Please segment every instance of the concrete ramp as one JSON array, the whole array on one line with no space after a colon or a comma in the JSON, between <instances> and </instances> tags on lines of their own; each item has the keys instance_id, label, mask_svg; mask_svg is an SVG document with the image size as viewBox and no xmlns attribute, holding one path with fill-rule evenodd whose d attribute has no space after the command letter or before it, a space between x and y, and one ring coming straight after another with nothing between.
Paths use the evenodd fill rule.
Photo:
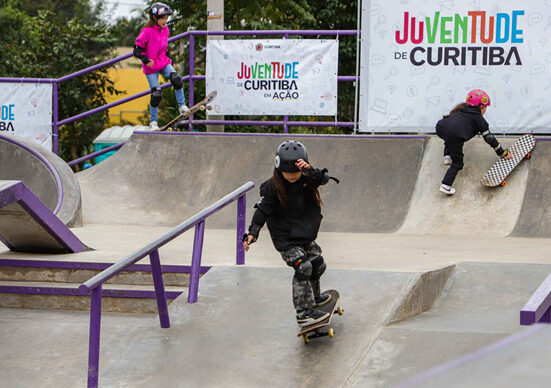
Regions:
<instances>
[{"instance_id":1,"label":"concrete ramp","mask_svg":"<svg viewBox=\"0 0 551 388\"><path fill-rule=\"evenodd\" d=\"M454 196L447 196L437 191L448 167L443 164L443 141L436 137L431 137L428 142L408 213L405 222L398 232L410 234L443 234L505 236L513 231L521 210L527 183L530 161L523 161L510 176L505 187L489 188L481 185L480 180L498 158L481 137L473 139L464 145L465 167L458 175L454 184L457 191ZM516 139L499 139L502 145L508 148Z\"/></svg>"},{"instance_id":2,"label":"concrete ramp","mask_svg":"<svg viewBox=\"0 0 551 388\"><path fill-rule=\"evenodd\" d=\"M543 387L548 386L551 379L551 372L547 365L551 355L551 326L542 324L531 327L477 351L466 355L430 370L412 379L395 386L393 388L432 387L436 388L443 387L492 387L507 388L530 387Z\"/></svg>"},{"instance_id":3,"label":"concrete ramp","mask_svg":"<svg viewBox=\"0 0 551 388\"><path fill-rule=\"evenodd\" d=\"M533 151L533 156L529 161L530 170L528 176L526 192L520 216L511 235L521 237L544 237L549 238L551 235L551 141L538 138L536 145Z\"/></svg>"},{"instance_id":4,"label":"concrete ramp","mask_svg":"<svg viewBox=\"0 0 551 388\"><path fill-rule=\"evenodd\" d=\"M445 387L512 387L512 384L484 384L483 381L502 381L494 378L500 373L496 365L490 369L478 368L474 362L471 369L484 376L479 384L466 369L463 374L450 372L446 380L439 379L437 384L409 384L409 379L443 364L468 355L526 329L519 324L519 311L541 282L551 271L550 265L481 263L460 263L456 267L440 296L430 310L410 319L384 328L350 378L348 387L386 387L396 383L405 382L404 387L420 386ZM523 372L517 368L515 362L507 361L508 357L501 357L499 363L509 376ZM532 343L531 347L526 347L523 354L533 360L528 353L549 354L548 350L540 349L546 346L546 342L539 345Z\"/></svg>"},{"instance_id":5,"label":"concrete ramp","mask_svg":"<svg viewBox=\"0 0 551 388\"><path fill-rule=\"evenodd\" d=\"M81 204L80 187L71 168L58 156L42 147L28 140L11 135L0 135L0 180L13 180L22 181L66 226L81 226Z\"/></svg>"},{"instance_id":6,"label":"concrete ramp","mask_svg":"<svg viewBox=\"0 0 551 388\"><path fill-rule=\"evenodd\" d=\"M272 175L275 151L280 143L287 139L297 139L306 145L312 165L329 169L330 174L342 180L338 185L332 181L321 189L324 203L322 231L358 232L394 232L399 228L405 217L421 163L425 139L421 138L381 138L362 136L255 135L231 134L135 133L126 145L113 156L99 164L77 175L83 192L84 222L95 223L153 225L176 225L214 200L223 196L245 182L252 180L258 186ZM207 220L208 227L230 228L235 226L235 207L228 207ZM247 207L250 216L253 206L259 199L258 188L248 196Z\"/></svg>"},{"instance_id":7,"label":"concrete ramp","mask_svg":"<svg viewBox=\"0 0 551 388\"><path fill-rule=\"evenodd\" d=\"M74 253L83 251L86 247L29 189L20 181L8 181L0 180L0 240L11 250L21 252L52 253Z\"/></svg>"}]
</instances>

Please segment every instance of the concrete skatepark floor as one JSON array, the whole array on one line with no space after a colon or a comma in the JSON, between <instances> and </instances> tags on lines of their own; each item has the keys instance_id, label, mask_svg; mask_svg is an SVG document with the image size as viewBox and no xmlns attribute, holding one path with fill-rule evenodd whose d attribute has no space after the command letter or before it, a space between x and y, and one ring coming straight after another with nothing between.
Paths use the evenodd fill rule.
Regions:
<instances>
[{"instance_id":1,"label":"concrete skatepark floor","mask_svg":"<svg viewBox=\"0 0 551 388\"><path fill-rule=\"evenodd\" d=\"M551 270L551 224L545 216L551 209L548 178L551 167L546 159L551 143L537 144L532 159L521 166L506 188L492 191L479 187L478 180L495 158L483 142L474 140L466 152L466 167L457 182L458 194L453 198L444 197L436 191L445 167L441 163L441 146L435 138L401 140L360 138L351 143L344 137L330 140L339 144L339 148L319 139L304 139L314 161L341 179L341 184L324 187L325 216L318 240L328 265L321 287L340 290L345 316L334 318L335 339L321 338L304 345L296 333L291 300L291 273L273 248L266 228L246 257L246 266L235 267L235 208L230 206L207 222L202 264L214 267L200 282L198 304L187 305L185 292L170 305L172 328L160 329L156 315L103 314L100 365L100 386L294 386L315 387L390 386L525 330L517 323L520 308ZM82 189L84 227L71 229L92 251L76 254L58 255L0 252L0 258L114 263L156 238L198 210L250 179L258 185L248 197L248 212L259 197L257 187L270 173L271 154L282 137L229 137L138 134L112 158L77 176ZM12 386L83 386L86 380L88 313L2 309L0 331L1 354L0 380ZM520 342L500 351L500 358L487 356L480 365L462 364L463 375L453 369L424 382L429 386L465 380L466 386L519 386L520 376L532 377L539 358L549 357L549 351ZM428 311L389 325L392 316L406 301L421 274L454 265L452 272ZM190 231L160 250L161 264L190 265L194 233ZM256 150L243 165L240 157L232 165L224 151L205 159L203 150L217 143L234 155L240 155L254 143ZM549 326L537 333L542 343L549 343ZM551 378L547 368L537 368L539 374ZM168 166L163 155L176 155ZM508 367L513 357L519 369ZM346 156L338 150L349 146ZM194 170L193 165L202 165L203 171ZM233 175L220 171L230 167ZM362 159L369 168L359 168Z\"/></svg>"}]
</instances>

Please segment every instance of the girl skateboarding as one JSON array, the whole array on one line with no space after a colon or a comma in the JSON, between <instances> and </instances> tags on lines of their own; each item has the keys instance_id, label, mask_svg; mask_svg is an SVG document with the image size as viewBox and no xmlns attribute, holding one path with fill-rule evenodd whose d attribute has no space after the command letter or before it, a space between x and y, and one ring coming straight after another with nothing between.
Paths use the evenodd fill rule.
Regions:
<instances>
[{"instance_id":1,"label":"girl skateboarding","mask_svg":"<svg viewBox=\"0 0 551 388\"><path fill-rule=\"evenodd\" d=\"M320 278L326 269L320 246L315 242L322 219L321 208L322 203L319 186L327 183L330 178L338 182L335 178L329 177L326 169L320 170L309 165L306 149L302 143L291 140L283 142L278 148L275 158L273 176L260 186L261 200L255 205L256 209L247 233L243 236L243 244L246 251L257 240L261 228L266 222L274 247L278 250L286 264L295 270L292 282L293 301L298 325L302 327L325 320L330 314L315 308L329 302L332 296L320 293Z\"/></svg>"},{"instance_id":2,"label":"girl skateboarding","mask_svg":"<svg viewBox=\"0 0 551 388\"><path fill-rule=\"evenodd\" d=\"M181 77L175 70L171 64L171 60L167 55L167 47L169 34L169 30L166 25L169 17L173 12L170 7L163 3L154 3L149 10L150 19L143 28L136 40L133 54L142 61L143 71L151 88L150 111L150 128L153 132L159 130L158 121L158 107L162 98L162 93L158 79L160 73L165 78L170 80L174 90L180 113L186 114L189 110L185 103L185 98L183 90L183 83Z\"/></svg>"},{"instance_id":3,"label":"girl skateboarding","mask_svg":"<svg viewBox=\"0 0 551 388\"><path fill-rule=\"evenodd\" d=\"M490 105L490 98L485 92L479 89L476 89L469 92L465 103L462 103L453 108L450 113L442 118L436 125L436 132L437 136L444 140L444 164L450 165L443 179L439 191L448 195L453 195L456 191L452 186L457 174L464 167L463 158L463 144L478 134L482 134L485 141L494 149L498 156L508 159L512 157L508 154L508 149L503 149L495 137L490 133L488 123L483 117L487 109Z\"/></svg>"}]
</instances>

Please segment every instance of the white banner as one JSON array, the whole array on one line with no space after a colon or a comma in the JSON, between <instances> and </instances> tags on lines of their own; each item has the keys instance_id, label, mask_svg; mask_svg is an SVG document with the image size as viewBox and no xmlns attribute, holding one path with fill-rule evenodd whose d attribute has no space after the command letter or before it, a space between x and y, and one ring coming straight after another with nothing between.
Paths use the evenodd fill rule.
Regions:
<instances>
[{"instance_id":1,"label":"white banner","mask_svg":"<svg viewBox=\"0 0 551 388\"><path fill-rule=\"evenodd\" d=\"M334 117L337 113L338 40L327 40L286 39L282 40L207 40L206 87L207 93L216 89L219 93L213 104L214 109L210 114L225 115L327 115Z\"/></svg>"},{"instance_id":2,"label":"white banner","mask_svg":"<svg viewBox=\"0 0 551 388\"><path fill-rule=\"evenodd\" d=\"M464 102L468 91L472 89L482 89L490 95L491 105L485 116L492 130L497 133L551 133L551 5L551 0L518 1L514 0L463 1L443 0L387 0L372 1L364 0L362 8L362 30L360 131L395 132L434 132L435 123L460 102Z\"/></svg>"},{"instance_id":3,"label":"white banner","mask_svg":"<svg viewBox=\"0 0 551 388\"><path fill-rule=\"evenodd\" d=\"M2 83L0 89L0 104L1 108L0 123L0 133L5 134L11 134L31 140L49 150L52 151L52 84L40 83Z\"/></svg>"}]
</instances>

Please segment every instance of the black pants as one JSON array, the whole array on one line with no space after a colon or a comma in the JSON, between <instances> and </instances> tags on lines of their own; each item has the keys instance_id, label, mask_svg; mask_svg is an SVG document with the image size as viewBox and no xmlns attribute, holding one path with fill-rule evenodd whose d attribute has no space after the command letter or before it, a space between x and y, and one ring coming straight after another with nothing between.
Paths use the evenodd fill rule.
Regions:
<instances>
[{"instance_id":1,"label":"black pants","mask_svg":"<svg viewBox=\"0 0 551 388\"><path fill-rule=\"evenodd\" d=\"M441 182L451 187L459 171L463 168L464 164L463 160L464 156L463 151L464 140L449 133L440 127L436 127L436 133L444 142L444 155L449 155L452 159L452 163Z\"/></svg>"}]
</instances>

